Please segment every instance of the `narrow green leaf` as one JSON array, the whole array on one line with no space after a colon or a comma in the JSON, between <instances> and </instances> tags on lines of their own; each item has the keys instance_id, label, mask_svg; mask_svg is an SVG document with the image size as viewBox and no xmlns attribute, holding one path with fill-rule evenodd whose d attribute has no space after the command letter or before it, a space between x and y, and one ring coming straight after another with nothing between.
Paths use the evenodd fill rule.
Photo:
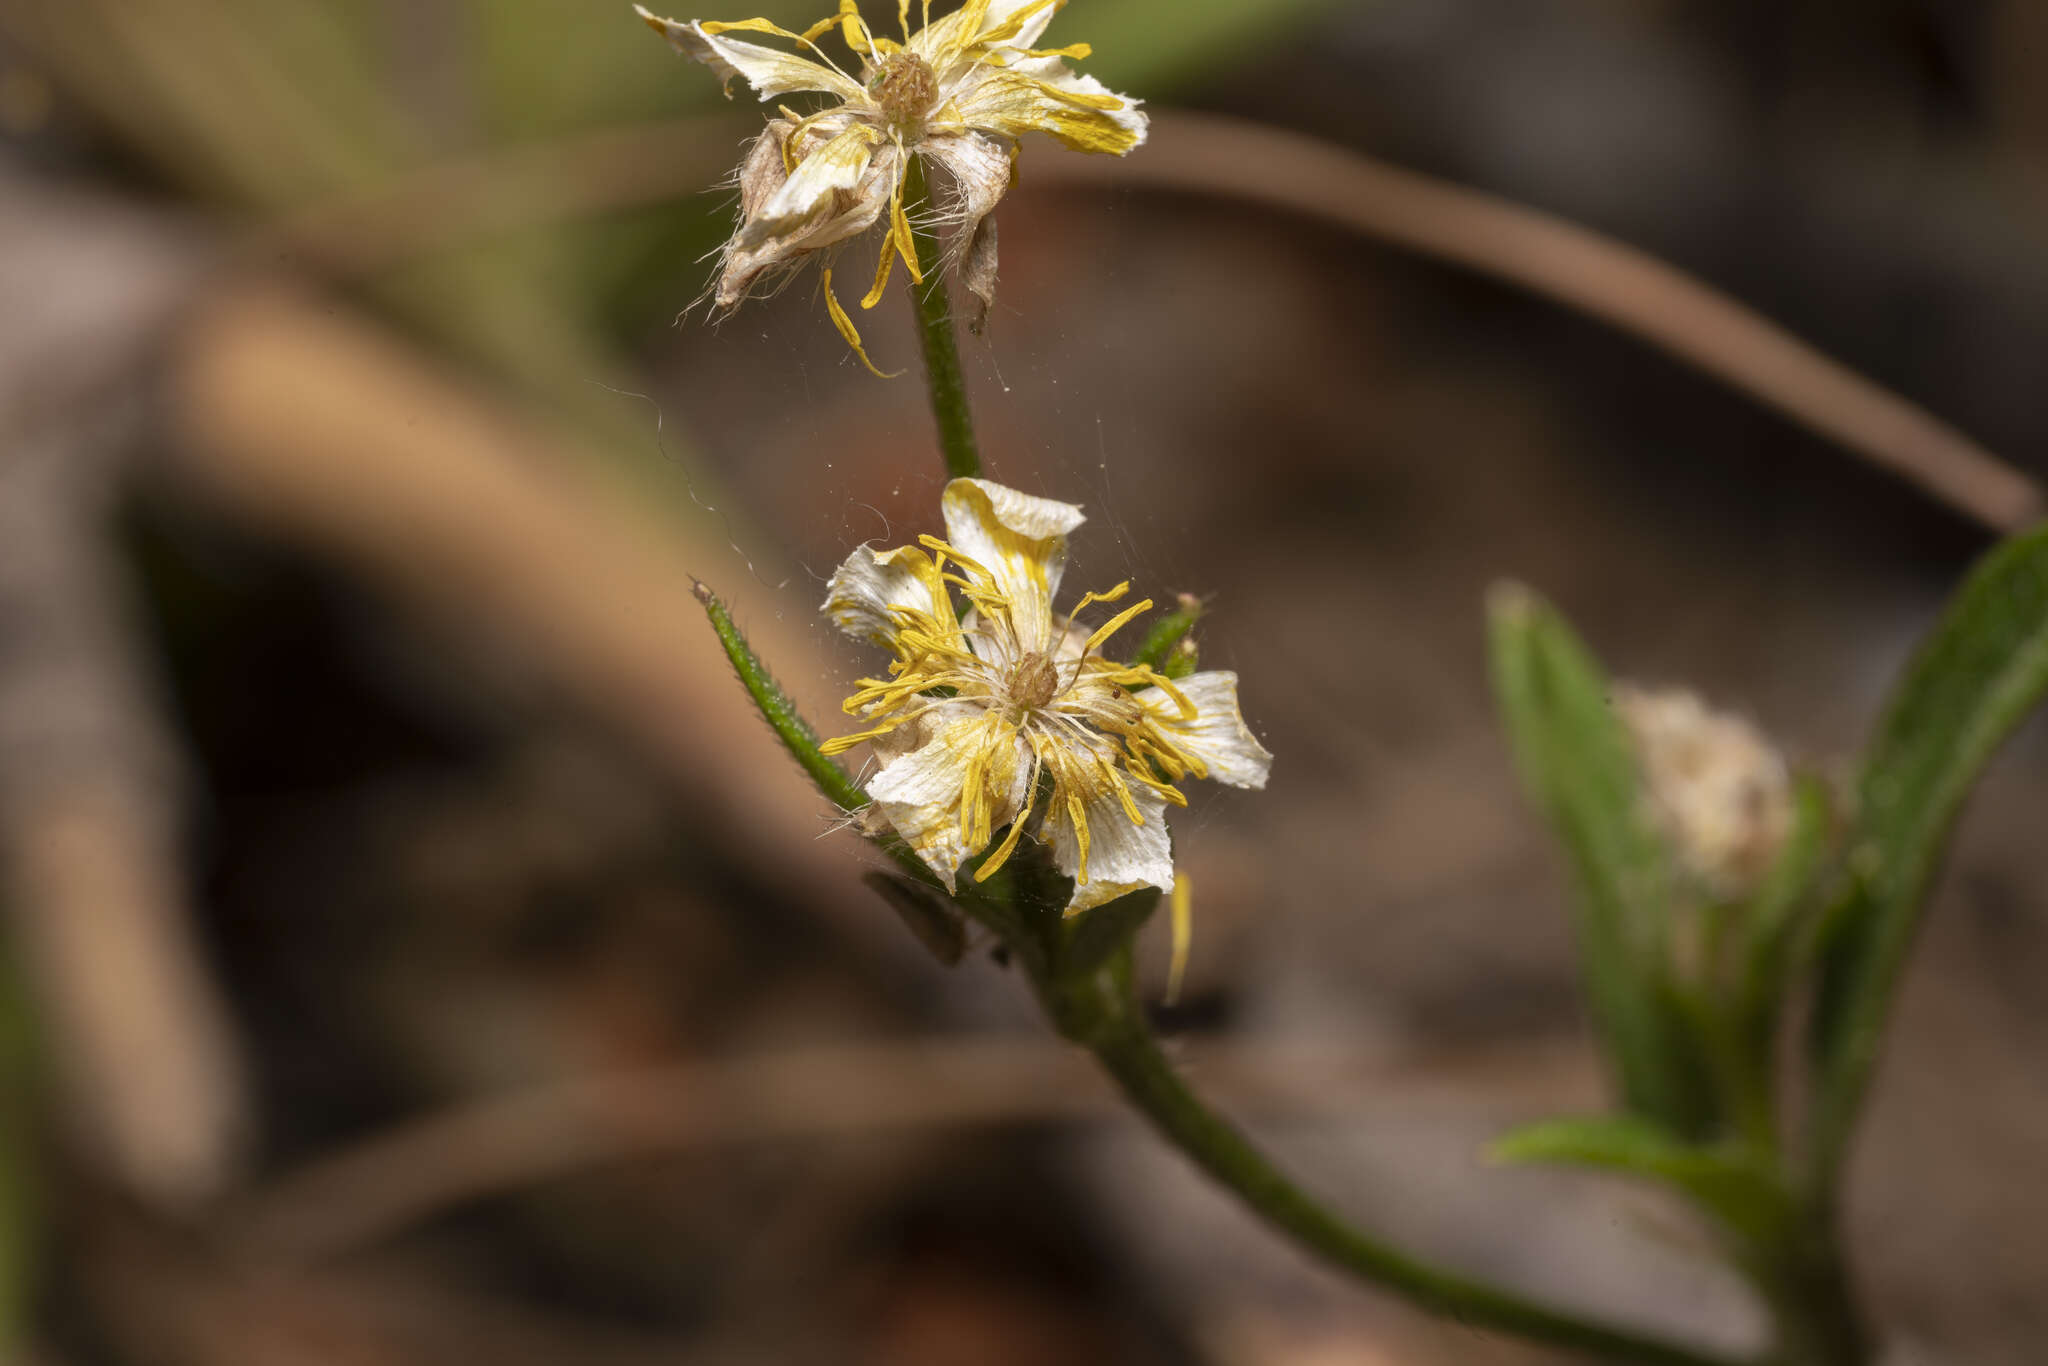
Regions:
<instances>
[{"instance_id":1,"label":"narrow green leaf","mask_svg":"<svg viewBox=\"0 0 2048 1366\"><path fill-rule=\"evenodd\" d=\"M1826 784L1811 775L1800 775L1794 783L1792 828L1774 865L1742 916L1742 952L1736 1002L1737 1020L1746 1049L1770 1051L1781 1006L1794 985L1796 945L1802 940L1821 892L1820 882L1832 851L1832 805Z\"/></svg>"},{"instance_id":2,"label":"narrow green leaf","mask_svg":"<svg viewBox=\"0 0 2048 1366\"><path fill-rule=\"evenodd\" d=\"M1556 611L1525 587L1502 584L1489 596L1490 652L1495 692L1525 785L1569 852L1577 886L1577 937L1593 1016L1629 1109L1661 1121L1683 1135L1698 1136L1713 1127L1713 1100L1698 1042L1662 985L1668 975L1665 952L1668 885L1664 850L1641 816L1635 758L1609 704L1607 679L1597 663Z\"/></svg>"},{"instance_id":3,"label":"narrow green leaf","mask_svg":"<svg viewBox=\"0 0 2048 1366\"><path fill-rule=\"evenodd\" d=\"M1551 1119L1517 1129L1495 1140L1487 1152L1493 1160L1505 1163L1545 1163L1606 1169L1671 1186L1739 1236L1766 1246L1777 1238L1791 1212L1789 1197L1768 1169L1743 1150L1690 1144L1650 1120L1628 1116Z\"/></svg>"},{"instance_id":4,"label":"narrow green leaf","mask_svg":"<svg viewBox=\"0 0 2048 1366\"><path fill-rule=\"evenodd\" d=\"M869 804L866 796L835 761L820 751L817 733L801 715L748 644L724 603L701 581L693 588L745 690L776 736L826 798L850 814Z\"/></svg>"},{"instance_id":5,"label":"narrow green leaf","mask_svg":"<svg viewBox=\"0 0 2048 1366\"><path fill-rule=\"evenodd\" d=\"M1815 1175L1824 1184L1837 1171L1878 1054L1889 1005L1956 816L1991 754L2048 690L2048 527L2008 539L1979 561L1909 665L1864 756L1848 867L1856 882L1829 927L1811 1036L1819 1075L1812 1150Z\"/></svg>"}]
</instances>

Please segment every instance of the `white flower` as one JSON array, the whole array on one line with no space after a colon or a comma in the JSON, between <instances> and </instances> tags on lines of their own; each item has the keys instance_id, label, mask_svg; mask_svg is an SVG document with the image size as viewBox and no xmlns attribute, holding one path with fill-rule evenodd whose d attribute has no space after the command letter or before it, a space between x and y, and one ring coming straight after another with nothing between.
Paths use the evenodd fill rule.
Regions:
<instances>
[{"instance_id":1,"label":"white flower","mask_svg":"<svg viewBox=\"0 0 2048 1366\"><path fill-rule=\"evenodd\" d=\"M873 33L861 17L855 0L840 0L839 12L798 34L761 19L726 22L664 20L635 5L637 13L680 52L710 67L726 81L743 78L767 101L798 92L820 92L836 102L806 116L781 107L740 167L741 222L726 248L714 299L719 308L735 307L765 278L869 229L887 213L888 229L865 309L879 301L898 256L915 280L923 280L903 202L904 180L913 154L944 167L953 185L941 219L954 225L952 259L977 304L976 331L992 300L997 266L993 210L1012 181L1018 139L1028 131L1045 132L1079 151L1122 154L1143 143L1148 123L1137 103L1068 68L1065 59L1088 56L1086 43L1051 50L1031 47L1066 0L973 0L933 23L928 0L921 0L923 25L910 32L910 0L897 0L901 42ZM836 66L815 40L837 26L860 64L857 77ZM834 324L866 363L857 331L832 292L827 270L824 291ZM799 54L725 36L740 31L775 36L796 44Z\"/></svg>"},{"instance_id":2,"label":"white flower","mask_svg":"<svg viewBox=\"0 0 2048 1366\"><path fill-rule=\"evenodd\" d=\"M1791 777L1783 757L1764 735L1744 719L1712 711L1693 693L1682 690L1649 691L1623 684L1616 689L1615 705L1632 738L1643 777L1645 802L1652 821L1670 842L1681 866L1714 896L1733 899L1754 892L1769 871L1794 822Z\"/></svg>"},{"instance_id":3,"label":"white flower","mask_svg":"<svg viewBox=\"0 0 2048 1366\"><path fill-rule=\"evenodd\" d=\"M947 540L922 535L919 547L856 550L833 575L823 611L849 634L893 651L888 679L863 679L844 709L867 720L868 729L826 743L830 754L872 739L882 765L865 790L894 829L952 890L962 864L1010 830L975 873L985 879L1008 859L1029 826L1075 883L1069 915L1146 886L1170 890L1175 880L1164 808L1186 803L1175 784L1189 776L1262 789L1272 760L1239 715L1236 674L1212 670L1172 682L1148 666L1116 663L1099 652L1111 635L1153 604L1143 601L1091 629L1075 620L1091 605L1121 601L1130 585L1084 595L1063 618L1052 607L1066 561L1066 536L1084 520L1079 508L976 479L955 479L941 497Z\"/></svg>"}]
</instances>

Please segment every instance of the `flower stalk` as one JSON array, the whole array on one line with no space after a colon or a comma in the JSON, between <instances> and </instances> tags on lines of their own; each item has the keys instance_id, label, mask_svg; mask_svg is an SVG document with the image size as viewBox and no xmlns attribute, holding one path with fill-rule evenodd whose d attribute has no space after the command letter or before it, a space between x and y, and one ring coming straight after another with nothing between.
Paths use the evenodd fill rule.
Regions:
<instances>
[{"instance_id":1,"label":"flower stalk","mask_svg":"<svg viewBox=\"0 0 2048 1366\"><path fill-rule=\"evenodd\" d=\"M1163 1137L1206 1174L1237 1196L1251 1211L1326 1262L1398 1294L1426 1310L1469 1324L1612 1360L1651 1366L1733 1366L1730 1359L1576 1316L1430 1264L1345 1222L1292 1182L1234 1126L1210 1109L1186 1084L1157 1045L1136 996L1128 944L1100 971L1078 980L1058 979L1037 984L1049 1015L1063 1036L1089 1049L1123 1093Z\"/></svg>"},{"instance_id":2,"label":"flower stalk","mask_svg":"<svg viewBox=\"0 0 2048 1366\"><path fill-rule=\"evenodd\" d=\"M960 910L994 933L1029 980L1056 1031L1091 1052L1115 1084L1166 1141L1264 1220L1331 1265L1404 1297L1423 1309L1467 1323L1616 1361L1662 1366L1747 1366L1738 1361L1589 1320L1423 1261L1341 1219L1287 1178L1252 1142L1192 1092L1159 1048L1136 994L1130 942L1159 899L1156 888L1142 889L1077 916L1064 915L1065 879L1042 852L1015 859L992 879L961 878L954 901ZM843 810L853 813L867 801L765 671L717 597L702 587L697 595L748 693L787 750L826 797ZM922 884L935 887L937 880L919 857L895 837L883 834L882 849ZM1836 1366L1848 1358L1817 1358L1809 1366Z\"/></svg>"},{"instance_id":3,"label":"flower stalk","mask_svg":"<svg viewBox=\"0 0 2048 1366\"><path fill-rule=\"evenodd\" d=\"M982 466L958 349L953 310L940 243L929 233L912 229L922 283L906 275L906 284L913 299L929 397L948 478L980 477ZM914 224L930 204L930 193L922 160L912 159L906 175L905 209Z\"/></svg>"}]
</instances>

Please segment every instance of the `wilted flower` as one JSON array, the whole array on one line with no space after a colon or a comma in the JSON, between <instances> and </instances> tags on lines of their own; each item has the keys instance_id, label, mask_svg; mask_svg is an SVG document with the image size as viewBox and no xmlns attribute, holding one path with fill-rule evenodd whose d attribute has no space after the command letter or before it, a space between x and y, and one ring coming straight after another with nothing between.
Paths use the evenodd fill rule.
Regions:
<instances>
[{"instance_id":1,"label":"wilted flower","mask_svg":"<svg viewBox=\"0 0 2048 1366\"><path fill-rule=\"evenodd\" d=\"M1790 771L1777 749L1749 721L1709 710L1697 695L1685 690L1650 691L1624 685L1616 689L1615 705L1633 740L1644 780L1646 803L1652 819L1669 841L1682 867L1713 895L1729 899L1752 893L1772 866L1794 821Z\"/></svg>"},{"instance_id":2,"label":"wilted flower","mask_svg":"<svg viewBox=\"0 0 2048 1366\"><path fill-rule=\"evenodd\" d=\"M921 535L918 547L855 550L834 574L823 609L845 632L894 651L886 679L862 679L844 709L867 720L868 729L826 743L829 754L872 740L882 765L865 789L889 824L953 890L959 868L1008 825L1009 833L976 872L985 879L1009 858L1027 829L1050 844L1057 867L1075 880L1070 915L1145 886L1172 889L1174 873L1164 810L1187 802L1174 784L1187 777L1207 777L1239 787L1263 788L1272 759L1240 718L1235 673L1210 670L1172 681L1147 666L1118 663L1099 653L1106 640L1152 604L1142 601L1091 629L1076 622L1088 606L1121 601L1130 584L1084 596L1061 618L1052 609L1066 560L1066 536L1085 519L1079 508L976 479L954 479L941 497L947 540ZM1042 783L1047 796L1034 822Z\"/></svg>"},{"instance_id":3,"label":"wilted flower","mask_svg":"<svg viewBox=\"0 0 2048 1366\"><path fill-rule=\"evenodd\" d=\"M888 229L865 309L879 302L897 256L916 281L923 279L902 198L911 155L923 156L947 170L954 190L939 219L955 226L952 253L963 284L977 298L976 329L992 301L996 272L994 208L1012 181L1017 141L1025 132L1042 131L1081 151L1123 154L1143 142L1148 122L1132 101L1069 69L1064 59L1088 56L1086 43L1051 50L1031 47L1066 0L972 0L934 23L929 0L921 0L923 25L910 32L910 0L896 3L902 42L872 33L853 0L840 0L839 12L799 34L758 18L734 22L668 20L635 6L642 18L682 53L709 66L727 82L743 77L766 101L797 92L823 92L837 102L807 116L782 107L738 169L742 222L726 247L714 299L720 309L739 304L763 277L794 266L806 255L853 238L888 214ZM815 41L836 26L861 64L857 77L839 68ZM857 330L833 294L827 269L824 282L828 310L842 335L866 363ZM770 35L793 42L805 56L725 36L735 30Z\"/></svg>"}]
</instances>

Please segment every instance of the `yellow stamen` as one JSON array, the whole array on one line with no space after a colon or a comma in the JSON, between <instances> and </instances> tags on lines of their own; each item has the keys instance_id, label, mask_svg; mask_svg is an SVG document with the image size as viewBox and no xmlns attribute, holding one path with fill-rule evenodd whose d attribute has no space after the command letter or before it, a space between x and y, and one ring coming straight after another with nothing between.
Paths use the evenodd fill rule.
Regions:
<instances>
[{"instance_id":1,"label":"yellow stamen","mask_svg":"<svg viewBox=\"0 0 2048 1366\"><path fill-rule=\"evenodd\" d=\"M1124 812L1134 825L1143 826L1143 817L1120 773L1105 759L1098 756L1095 762L1117 797Z\"/></svg>"},{"instance_id":2,"label":"yellow stamen","mask_svg":"<svg viewBox=\"0 0 2048 1366\"><path fill-rule=\"evenodd\" d=\"M890 207L891 224L890 236L914 283L922 284L924 278L917 256L912 229L903 206L902 198L903 178L899 175L892 196ZM899 161L904 154L899 140Z\"/></svg>"},{"instance_id":3,"label":"yellow stamen","mask_svg":"<svg viewBox=\"0 0 2048 1366\"><path fill-rule=\"evenodd\" d=\"M1077 42L1061 48L1039 49L1025 49L1020 51L1019 55L1029 58L1057 57L1084 60L1092 56L1092 46L1085 42Z\"/></svg>"},{"instance_id":4,"label":"yellow stamen","mask_svg":"<svg viewBox=\"0 0 2048 1366\"><path fill-rule=\"evenodd\" d=\"M1131 583L1127 580L1118 584L1111 589L1101 593L1089 592L1069 611L1068 618L1070 623L1088 606L1095 603L1112 603L1121 599L1130 589Z\"/></svg>"},{"instance_id":5,"label":"yellow stamen","mask_svg":"<svg viewBox=\"0 0 2048 1366\"><path fill-rule=\"evenodd\" d=\"M1192 924L1192 882L1187 875L1176 871L1170 897L1172 949L1164 1003L1170 1006L1177 1003L1181 992L1191 946Z\"/></svg>"},{"instance_id":6,"label":"yellow stamen","mask_svg":"<svg viewBox=\"0 0 2048 1366\"><path fill-rule=\"evenodd\" d=\"M1154 605L1150 599L1146 599L1120 613L1093 633L1083 646L1082 653L1084 657L1095 652L1096 648L1135 617L1150 609Z\"/></svg>"},{"instance_id":7,"label":"yellow stamen","mask_svg":"<svg viewBox=\"0 0 2048 1366\"><path fill-rule=\"evenodd\" d=\"M1017 36L1028 21L1050 5L1055 11L1064 7L1066 0L1037 0L1037 2L1020 9L1001 25L983 34L974 35L978 45L992 47L1009 41ZM1084 48L1086 44L1077 44Z\"/></svg>"},{"instance_id":8,"label":"yellow stamen","mask_svg":"<svg viewBox=\"0 0 2048 1366\"><path fill-rule=\"evenodd\" d=\"M870 57L874 56L874 45L866 25L859 12L857 0L840 0L838 16L846 42L851 49L863 56Z\"/></svg>"},{"instance_id":9,"label":"yellow stamen","mask_svg":"<svg viewBox=\"0 0 2048 1366\"><path fill-rule=\"evenodd\" d=\"M878 263L876 275L871 290L859 303L863 310L872 309L882 298L891 275L896 257L894 240L884 241Z\"/></svg>"},{"instance_id":10,"label":"yellow stamen","mask_svg":"<svg viewBox=\"0 0 2048 1366\"><path fill-rule=\"evenodd\" d=\"M1027 796L1024 806L1015 814L1008 834L1001 845L985 860L974 876L977 882L985 881L1006 863L1017 846L1031 807L1031 797ZM1034 764L1029 783L1026 788L1027 793L1034 793L1038 777L1037 758L1034 748Z\"/></svg>"},{"instance_id":11,"label":"yellow stamen","mask_svg":"<svg viewBox=\"0 0 2048 1366\"><path fill-rule=\"evenodd\" d=\"M928 533L919 535L919 543L929 549L947 556L990 581L994 582L994 575L984 566L959 551L949 543Z\"/></svg>"},{"instance_id":12,"label":"yellow stamen","mask_svg":"<svg viewBox=\"0 0 2048 1366\"><path fill-rule=\"evenodd\" d=\"M779 112L792 121L794 125L784 140L782 150L786 174L793 174L803 159L802 140L813 131L817 123L841 113L840 108L830 108L805 116L800 116L785 106L778 106Z\"/></svg>"},{"instance_id":13,"label":"yellow stamen","mask_svg":"<svg viewBox=\"0 0 2048 1366\"><path fill-rule=\"evenodd\" d=\"M831 286L832 271L828 268L823 271L823 287L829 314L834 325L842 337L870 372L880 378L892 379L905 372L883 372L872 361L863 347L859 333L852 321L838 302Z\"/></svg>"},{"instance_id":14,"label":"yellow stamen","mask_svg":"<svg viewBox=\"0 0 2048 1366\"><path fill-rule=\"evenodd\" d=\"M896 719L885 725L866 731L833 738L822 742L819 747L820 753L830 757L844 752L863 742L891 733L910 718Z\"/></svg>"},{"instance_id":15,"label":"yellow stamen","mask_svg":"<svg viewBox=\"0 0 2048 1366\"><path fill-rule=\"evenodd\" d=\"M1074 828L1078 849L1077 884L1086 883L1088 879L1087 870L1087 861L1089 849L1089 833L1083 804L1078 794L1070 786L1065 796L1069 818Z\"/></svg>"}]
</instances>

